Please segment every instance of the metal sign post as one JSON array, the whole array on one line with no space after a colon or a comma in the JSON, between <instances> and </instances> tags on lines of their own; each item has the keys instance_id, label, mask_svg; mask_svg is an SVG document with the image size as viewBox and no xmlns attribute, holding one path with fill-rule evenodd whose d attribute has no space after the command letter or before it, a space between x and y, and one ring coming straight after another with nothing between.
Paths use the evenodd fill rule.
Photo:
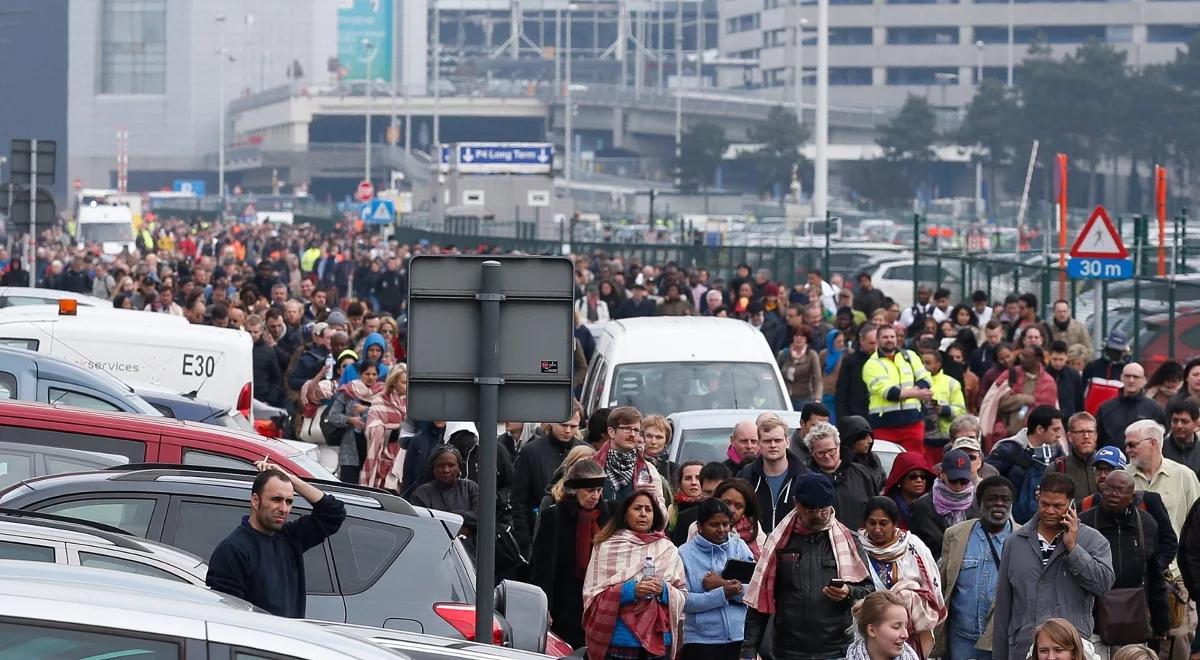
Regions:
<instances>
[{"instance_id":1,"label":"metal sign post","mask_svg":"<svg viewBox=\"0 0 1200 660\"><path fill-rule=\"evenodd\" d=\"M36 268L36 208L38 169L38 140L34 139L30 141L30 180L29 211L30 215L29 222L29 247L26 262L30 277L30 287L38 287Z\"/></svg>"},{"instance_id":2,"label":"metal sign post","mask_svg":"<svg viewBox=\"0 0 1200 660\"><path fill-rule=\"evenodd\" d=\"M476 640L485 643L491 639L495 598L495 559L497 490L497 421L563 420L570 414L572 398L574 266L568 257L490 257L418 255L409 264L409 417L428 420L476 420L480 452L479 479L480 494L476 536Z\"/></svg>"}]
</instances>

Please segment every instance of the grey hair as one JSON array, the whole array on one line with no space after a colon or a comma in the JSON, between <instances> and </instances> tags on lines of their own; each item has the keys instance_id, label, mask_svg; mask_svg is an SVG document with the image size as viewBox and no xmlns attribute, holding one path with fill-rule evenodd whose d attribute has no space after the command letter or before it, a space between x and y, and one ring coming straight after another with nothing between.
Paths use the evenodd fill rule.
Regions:
<instances>
[{"instance_id":1,"label":"grey hair","mask_svg":"<svg viewBox=\"0 0 1200 660\"><path fill-rule=\"evenodd\" d=\"M963 414L954 418L951 423L948 430L950 438L956 438L964 436L968 436L978 438L982 429L982 425L980 420L977 416L969 414ZM962 432L963 427L969 427L975 430L973 433L966 433Z\"/></svg>"},{"instance_id":2,"label":"grey hair","mask_svg":"<svg viewBox=\"0 0 1200 660\"><path fill-rule=\"evenodd\" d=\"M1164 439L1164 428L1154 420L1150 419L1143 419L1132 423L1126 429L1124 434L1136 433L1156 442L1161 446Z\"/></svg>"},{"instance_id":3,"label":"grey hair","mask_svg":"<svg viewBox=\"0 0 1200 660\"><path fill-rule=\"evenodd\" d=\"M813 443L817 440L825 438L830 438L834 439L836 443L840 444L840 435L836 427L830 423L826 422L816 422L810 429L803 439L805 447L811 451Z\"/></svg>"}]
</instances>

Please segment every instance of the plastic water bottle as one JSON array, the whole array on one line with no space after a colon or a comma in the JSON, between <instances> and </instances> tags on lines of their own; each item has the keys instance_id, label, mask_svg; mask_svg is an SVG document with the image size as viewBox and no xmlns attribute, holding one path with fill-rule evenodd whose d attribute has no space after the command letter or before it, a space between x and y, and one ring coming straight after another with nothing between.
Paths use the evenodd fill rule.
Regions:
<instances>
[{"instance_id":1,"label":"plastic water bottle","mask_svg":"<svg viewBox=\"0 0 1200 660\"><path fill-rule=\"evenodd\" d=\"M642 567L641 576L641 580L652 579L656 576L656 568L652 556L647 556Z\"/></svg>"},{"instance_id":2,"label":"plastic water bottle","mask_svg":"<svg viewBox=\"0 0 1200 660\"><path fill-rule=\"evenodd\" d=\"M335 359L331 353L325 360L325 370L326 368L325 380L333 380L334 374Z\"/></svg>"}]
</instances>

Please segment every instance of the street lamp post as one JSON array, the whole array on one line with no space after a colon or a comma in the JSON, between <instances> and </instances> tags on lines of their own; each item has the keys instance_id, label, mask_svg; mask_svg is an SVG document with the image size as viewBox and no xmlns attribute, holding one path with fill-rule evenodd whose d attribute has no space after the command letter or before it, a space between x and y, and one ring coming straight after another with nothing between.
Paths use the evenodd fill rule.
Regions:
<instances>
[{"instance_id":1,"label":"street lamp post","mask_svg":"<svg viewBox=\"0 0 1200 660\"><path fill-rule=\"evenodd\" d=\"M574 110L572 96L572 36L573 14L578 7L574 4L569 4L566 9L565 62L564 119L564 156L563 171L567 195L570 195L570 189L572 182L573 139L573 120Z\"/></svg>"},{"instance_id":2,"label":"street lamp post","mask_svg":"<svg viewBox=\"0 0 1200 660\"><path fill-rule=\"evenodd\" d=\"M1014 83L1014 0L1008 0L1007 27L1007 86L1011 88Z\"/></svg>"},{"instance_id":3,"label":"street lamp post","mask_svg":"<svg viewBox=\"0 0 1200 660\"><path fill-rule=\"evenodd\" d=\"M364 181L371 181L372 153L371 127L373 72L374 44L369 38L363 38L361 42L365 52L366 76L366 101L364 143L365 160L364 167Z\"/></svg>"},{"instance_id":4,"label":"street lamp post","mask_svg":"<svg viewBox=\"0 0 1200 660\"><path fill-rule=\"evenodd\" d=\"M978 40L975 44L977 49L976 70L976 85L978 86L982 84L983 78L983 56L985 44L982 40Z\"/></svg>"},{"instance_id":5,"label":"street lamp post","mask_svg":"<svg viewBox=\"0 0 1200 660\"><path fill-rule=\"evenodd\" d=\"M225 191L225 111L225 80L224 75L226 54L224 34L224 25L226 18L225 13L217 13L216 20L218 27L219 37L218 60L218 97L219 113L218 158L218 193L220 197L221 206L220 213L224 215Z\"/></svg>"},{"instance_id":6,"label":"street lamp post","mask_svg":"<svg viewBox=\"0 0 1200 660\"><path fill-rule=\"evenodd\" d=\"M804 71L803 60L803 42L805 35L804 27L809 21L805 18L799 18L796 23L795 34L795 44L796 48L794 82L794 99L798 124L803 124L803 85ZM796 4L797 10L799 12L799 4Z\"/></svg>"},{"instance_id":7,"label":"street lamp post","mask_svg":"<svg viewBox=\"0 0 1200 660\"><path fill-rule=\"evenodd\" d=\"M828 35L829 15L829 0L818 0L817 49L817 99L815 121L815 151L813 198L813 215L820 219L824 219L828 210L828 137L829 73L828 69L829 49Z\"/></svg>"}]
</instances>

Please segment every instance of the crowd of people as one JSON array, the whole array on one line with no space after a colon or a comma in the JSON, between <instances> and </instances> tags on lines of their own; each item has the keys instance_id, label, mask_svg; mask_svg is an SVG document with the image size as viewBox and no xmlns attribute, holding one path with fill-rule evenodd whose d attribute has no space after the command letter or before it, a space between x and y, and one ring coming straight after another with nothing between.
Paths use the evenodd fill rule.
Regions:
<instances>
[{"instance_id":1,"label":"crowd of people","mask_svg":"<svg viewBox=\"0 0 1200 660\"><path fill-rule=\"evenodd\" d=\"M811 272L792 285L743 263L727 281L702 268L639 263L598 253L576 256L576 364L586 367L595 348L588 325L643 315L736 317L759 329L775 353L794 409L802 413L799 429L770 412L732 427L725 462L668 461L669 412L620 407L585 412L577 402L566 420L513 420L494 430L448 420L412 420L407 413L406 325L407 265L411 255L452 251L427 244L404 245L349 226L328 234L307 226L197 225L165 220L134 251L105 257L46 235L32 282L17 258L0 255L0 284L61 288L112 300L115 307L181 315L193 323L244 329L252 335L255 398L291 413L287 435L320 444L323 462L343 480L395 491L417 504L462 515L464 543L475 548L479 442L499 441L497 575L527 579L546 591L556 633L594 658L997 658L1188 657L1195 624L1187 593L1200 593L1200 450L1200 361L1162 363L1148 379L1120 330L1110 333L1097 359L1086 330L1061 300L1043 320L1036 295L1022 294L991 302L981 291L954 305L949 290L920 285L914 304L904 309L872 286L871 277ZM893 441L904 450L885 463L874 442Z\"/></svg>"}]
</instances>

